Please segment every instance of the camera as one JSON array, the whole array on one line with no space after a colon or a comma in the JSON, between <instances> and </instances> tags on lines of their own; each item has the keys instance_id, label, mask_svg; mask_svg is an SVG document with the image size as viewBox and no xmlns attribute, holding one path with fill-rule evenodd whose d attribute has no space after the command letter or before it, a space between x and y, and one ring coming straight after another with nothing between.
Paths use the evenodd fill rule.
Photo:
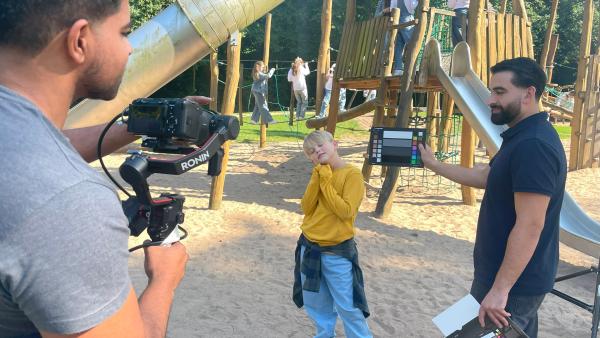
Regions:
<instances>
[{"instance_id":1,"label":"camera","mask_svg":"<svg viewBox=\"0 0 600 338\"><path fill-rule=\"evenodd\" d=\"M186 197L178 194L162 194L158 197L152 197L147 178L155 173L178 175L186 172L204 163L208 163L208 175L216 176L220 174L224 153L223 146L226 141L234 139L238 136L240 127L237 118L230 116L224 116L212 111L205 109L195 102L182 98L141 98L133 101L122 115L127 117L127 131L143 137L142 147L151 149L156 153L182 154L167 159L149 155L139 150L134 150L119 168L120 176L133 188L135 195L130 194L114 180L102 162L101 146L108 129L122 116L115 116L102 133L98 142L98 157L109 178L130 197L122 203L123 210L128 219L131 236L139 236L145 229L153 242L147 245L167 245L184 238L185 230L179 226L184 220L183 205ZM184 236L180 237L179 231L183 232ZM129 250L137 250L140 246Z\"/></svg>"},{"instance_id":2,"label":"camera","mask_svg":"<svg viewBox=\"0 0 600 338\"><path fill-rule=\"evenodd\" d=\"M129 106L127 128L128 132L144 136L142 147L151 148L154 152L184 153L190 149L180 144L194 144L199 146L205 143L211 135L221 129L227 132L226 139L235 139L239 132L239 122L235 117L219 115L215 112L205 109L193 101L179 98L142 98L133 101Z\"/></svg>"}]
</instances>

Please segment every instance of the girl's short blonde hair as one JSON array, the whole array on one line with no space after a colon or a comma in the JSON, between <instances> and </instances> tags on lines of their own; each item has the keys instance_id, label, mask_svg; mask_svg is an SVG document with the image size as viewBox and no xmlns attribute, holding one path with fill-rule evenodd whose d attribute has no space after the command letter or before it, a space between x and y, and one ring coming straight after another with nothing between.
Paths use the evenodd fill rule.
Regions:
<instances>
[{"instance_id":1,"label":"girl's short blonde hair","mask_svg":"<svg viewBox=\"0 0 600 338\"><path fill-rule=\"evenodd\" d=\"M334 139L331 133L327 131L323 130L315 130L306 136L304 140L303 147L305 153L308 154L310 150L314 149L315 146L327 142L333 143Z\"/></svg>"}]
</instances>

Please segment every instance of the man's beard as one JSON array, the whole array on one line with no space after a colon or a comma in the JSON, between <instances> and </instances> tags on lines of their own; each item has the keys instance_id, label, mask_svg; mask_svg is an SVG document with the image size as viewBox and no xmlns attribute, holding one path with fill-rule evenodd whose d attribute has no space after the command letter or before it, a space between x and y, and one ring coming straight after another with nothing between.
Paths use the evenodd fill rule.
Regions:
<instances>
[{"instance_id":1,"label":"man's beard","mask_svg":"<svg viewBox=\"0 0 600 338\"><path fill-rule=\"evenodd\" d=\"M118 92L122 80L123 74L109 81L105 80L102 75L103 69L100 62L96 60L86 71L82 80L82 86L83 86L86 98L104 100L111 100L115 98Z\"/></svg>"},{"instance_id":2,"label":"man's beard","mask_svg":"<svg viewBox=\"0 0 600 338\"><path fill-rule=\"evenodd\" d=\"M491 116L491 120L494 124L498 125L502 125L511 123L521 113L520 106L519 102L513 102L504 107L495 104L489 105L492 110L496 108L501 110L497 114L492 112Z\"/></svg>"}]
</instances>

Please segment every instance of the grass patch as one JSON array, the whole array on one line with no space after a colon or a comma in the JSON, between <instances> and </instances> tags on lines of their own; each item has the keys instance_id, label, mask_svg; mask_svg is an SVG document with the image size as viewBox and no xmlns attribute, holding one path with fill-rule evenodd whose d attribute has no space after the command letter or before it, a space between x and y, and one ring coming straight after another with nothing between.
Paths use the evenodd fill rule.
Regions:
<instances>
[{"instance_id":1,"label":"grass patch","mask_svg":"<svg viewBox=\"0 0 600 338\"><path fill-rule=\"evenodd\" d=\"M570 138L571 136L571 127L568 125L554 125L555 130L557 131L561 140L565 140Z\"/></svg>"},{"instance_id":2,"label":"grass patch","mask_svg":"<svg viewBox=\"0 0 600 338\"><path fill-rule=\"evenodd\" d=\"M289 118L282 112L272 112L273 118L278 122L267 127L267 142L282 142L303 140L305 136L313 130L306 127L305 121L294 122L293 127L288 124ZM336 132L336 139L346 139L367 137L370 132L360 126L356 120L350 120L337 124ZM251 143L258 142L260 137L260 125L256 125L250 124L250 117L251 113L244 113L244 125L241 126L239 135L236 141L239 142ZM313 112L307 112L306 116L313 116Z\"/></svg>"}]
</instances>

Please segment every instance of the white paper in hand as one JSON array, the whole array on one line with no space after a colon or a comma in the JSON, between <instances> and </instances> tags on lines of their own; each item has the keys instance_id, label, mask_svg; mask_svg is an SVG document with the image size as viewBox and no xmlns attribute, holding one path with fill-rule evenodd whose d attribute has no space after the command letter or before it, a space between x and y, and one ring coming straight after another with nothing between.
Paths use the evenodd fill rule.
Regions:
<instances>
[{"instance_id":1,"label":"white paper in hand","mask_svg":"<svg viewBox=\"0 0 600 338\"><path fill-rule=\"evenodd\" d=\"M472 295L469 294L460 300L435 317L432 320L445 337L462 328L463 326L474 318L478 316L479 312L480 304L474 299Z\"/></svg>"}]
</instances>

